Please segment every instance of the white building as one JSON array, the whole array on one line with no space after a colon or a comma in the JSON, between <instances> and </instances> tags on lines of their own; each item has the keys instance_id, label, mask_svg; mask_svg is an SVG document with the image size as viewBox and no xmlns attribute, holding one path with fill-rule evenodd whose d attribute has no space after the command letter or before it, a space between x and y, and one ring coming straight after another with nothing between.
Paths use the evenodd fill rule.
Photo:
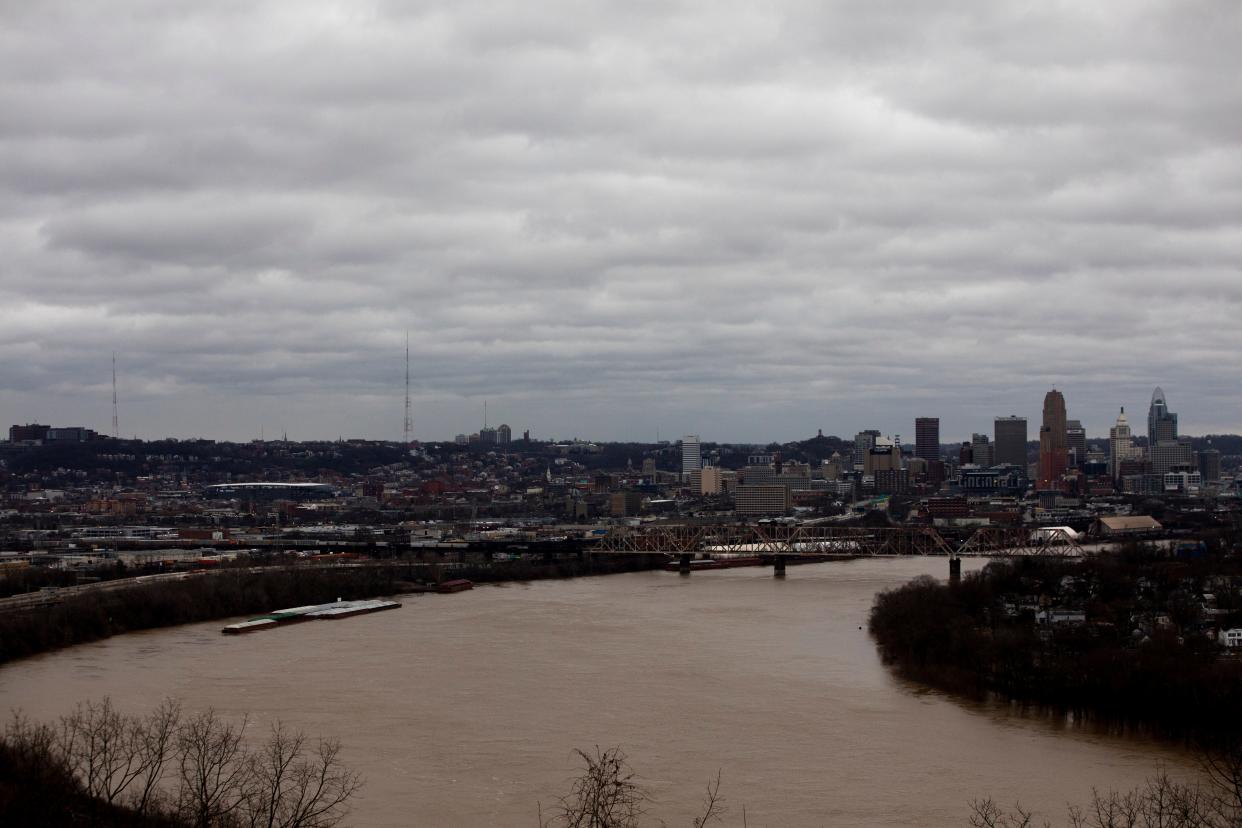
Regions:
<instances>
[{"instance_id":1,"label":"white building","mask_svg":"<svg viewBox=\"0 0 1242 828\"><path fill-rule=\"evenodd\" d=\"M1121 463L1135 458L1136 451L1133 445L1131 430L1122 407L1115 424L1110 430L1110 469L1114 479L1119 479L1121 471Z\"/></svg>"}]
</instances>

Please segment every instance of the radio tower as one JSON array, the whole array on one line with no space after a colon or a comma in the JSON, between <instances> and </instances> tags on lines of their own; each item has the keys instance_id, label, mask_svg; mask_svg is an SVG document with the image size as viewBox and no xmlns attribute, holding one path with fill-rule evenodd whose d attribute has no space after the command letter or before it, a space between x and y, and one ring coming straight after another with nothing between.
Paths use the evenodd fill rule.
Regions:
<instances>
[{"instance_id":1,"label":"radio tower","mask_svg":"<svg viewBox=\"0 0 1242 828\"><path fill-rule=\"evenodd\" d=\"M404 414L403 441L408 445L411 441L413 424L410 391L409 356L409 338L407 329L406 336L405 361L405 389Z\"/></svg>"},{"instance_id":2,"label":"radio tower","mask_svg":"<svg viewBox=\"0 0 1242 828\"><path fill-rule=\"evenodd\" d=\"M115 351L112 354L112 430L114 439L119 439L118 408L116 370L116 356Z\"/></svg>"}]
</instances>

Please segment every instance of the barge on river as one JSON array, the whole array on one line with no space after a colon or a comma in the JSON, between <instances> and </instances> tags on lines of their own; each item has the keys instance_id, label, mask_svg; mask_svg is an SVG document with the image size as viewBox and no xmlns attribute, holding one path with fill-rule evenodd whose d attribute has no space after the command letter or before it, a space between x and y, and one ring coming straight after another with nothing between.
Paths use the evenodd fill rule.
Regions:
<instances>
[{"instance_id":1,"label":"barge on river","mask_svg":"<svg viewBox=\"0 0 1242 828\"><path fill-rule=\"evenodd\" d=\"M335 620L379 611L399 608L403 604L390 600L375 599L371 600L340 601L324 604L303 606L279 610L246 621L228 625L221 630L225 634L242 634L276 627L282 625L312 620Z\"/></svg>"}]
</instances>

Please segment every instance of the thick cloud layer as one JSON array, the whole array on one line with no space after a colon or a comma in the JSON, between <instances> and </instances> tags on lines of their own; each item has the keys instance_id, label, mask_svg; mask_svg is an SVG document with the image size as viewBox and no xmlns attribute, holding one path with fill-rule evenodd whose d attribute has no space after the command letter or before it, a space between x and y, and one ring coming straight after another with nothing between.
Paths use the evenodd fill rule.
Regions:
<instances>
[{"instance_id":1,"label":"thick cloud layer","mask_svg":"<svg viewBox=\"0 0 1242 828\"><path fill-rule=\"evenodd\" d=\"M409 330L416 437L438 439L480 426L485 398L493 419L541 435L652 439L696 431L711 440L763 441L875 427L912 436L915 415L940 415L945 440L989 429L995 414L1026 413L1035 428L1044 392L1055 384L1092 435L1104 434L1120 404L1141 412L1160 383L1187 431L1242 431L1242 7L1234 0L1094 3L823 1L500 4L477 2L0 2L0 418L109 427L111 352L117 352L123 433L147 436L401 436L405 332Z\"/></svg>"}]
</instances>

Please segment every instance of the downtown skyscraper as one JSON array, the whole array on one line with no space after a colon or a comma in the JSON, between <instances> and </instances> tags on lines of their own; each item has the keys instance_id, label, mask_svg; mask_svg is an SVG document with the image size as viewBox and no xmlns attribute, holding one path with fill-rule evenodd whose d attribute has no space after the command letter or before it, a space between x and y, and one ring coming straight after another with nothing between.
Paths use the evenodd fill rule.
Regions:
<instances>
[{"instance_id":1,"label":"downtown skyscraper","mask_svg":"<svg viewBox=\"0 0 1242 828\"><path fill-rule=\"evenodd\" d=\"M1060 392L1053 389L1046 394L1043 409L1043 416L1040 434L1038 485L1039 489L1053 489L1058 487L1067 467L1067 454L1066 409L1064 397Z\"/></svg>"},{"instance_id":2,"label":"downtown skyscraper","mask_svg":"<svg viewBox=\"0 0 1242 828\"><path fill-rule=\"evenodd\" d=\"M1163 391L1160 387L1156 387L1153 393L1148 414L1148 440L1149 448L1154 447L1159 443L1176 441L1178 436L1178 421L1177 414L1169 412L1167 402Z\"/></svg>"},{"instance_id":3,"label":"downtown skyscraper","mask_svg":"<svg viewBox=\"0 0 1242 828\"><path fill-rule=\"evenodd\" d=\"M1027 418L1016 416L996 417L994 425L994 435L993 462L997 465L1012 465L1022 468L1025 475L1028 464L1027 455Z\"/></svg>"},{"instance_id":4,"label":"downtown skyscraper","mask_svg":"<svg viewBox=\"0 0 1242 828\"><path fill-rule=\"evenodd\" d=\"M915 421L916 442L915 447L915 457L930 461L939 460L941 456L940 451L940 423L938 417L918 417Z\"/></svg>"},{"instance_id":5,"label":"downtown skyscraper","mask_svg":"<svg viewBox=\"0 0 1242 828\"><path fill-rule=\"evenodd\" d=\"M681 441L681 448L682 470L683 479L688 479L691 473L702 469L700 440L698 435L685 435Z\"/></svg>"}]
</instances>

